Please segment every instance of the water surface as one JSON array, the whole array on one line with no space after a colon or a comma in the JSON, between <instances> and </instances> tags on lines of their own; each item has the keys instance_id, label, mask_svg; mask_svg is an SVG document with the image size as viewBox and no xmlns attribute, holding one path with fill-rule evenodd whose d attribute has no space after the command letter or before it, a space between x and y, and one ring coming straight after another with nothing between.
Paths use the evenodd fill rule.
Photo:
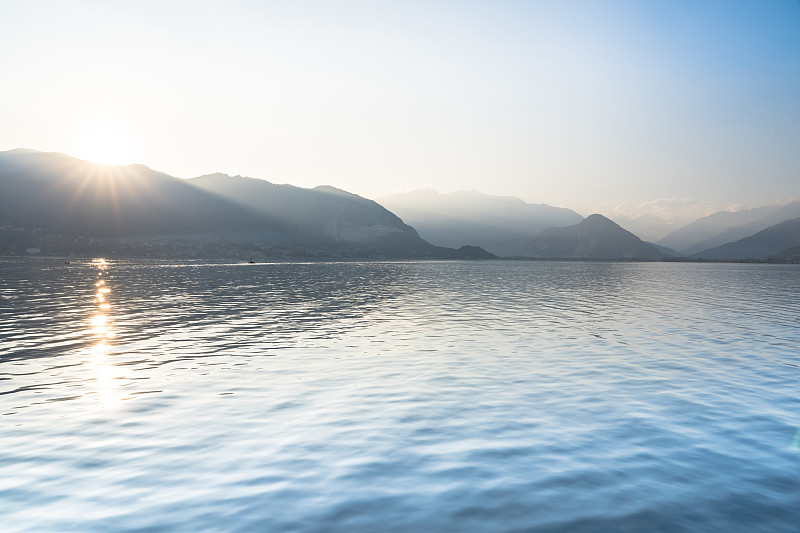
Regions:
<instances>
[{"instance_id":1,"label":"water surface","mask_svg":"<svg viewBox=\"0 0 800 533\"><path fill-rule=\"evenodd\" d=\"M797 531L800 515L800 272L797 266L645 263L445 262L224 264L0 259L0 519L3 531L480 531Z\"/></svg>"}]
</instances>

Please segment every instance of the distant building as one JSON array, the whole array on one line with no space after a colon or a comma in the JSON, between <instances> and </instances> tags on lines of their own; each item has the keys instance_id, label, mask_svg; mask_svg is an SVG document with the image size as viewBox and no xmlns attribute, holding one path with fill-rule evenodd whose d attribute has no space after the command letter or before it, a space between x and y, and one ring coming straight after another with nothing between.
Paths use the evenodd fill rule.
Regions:
<instances>
[{"instance_id":1,"label":"distant building","mask_svg":"<svg viewBox=\"0 0 800 533\"><path fill-rule=\"evenodd\" d=\"M41 253L41 249L39 248L26 248L26 253L31 254L39 254Z\"/></svg>"}]
</instances>

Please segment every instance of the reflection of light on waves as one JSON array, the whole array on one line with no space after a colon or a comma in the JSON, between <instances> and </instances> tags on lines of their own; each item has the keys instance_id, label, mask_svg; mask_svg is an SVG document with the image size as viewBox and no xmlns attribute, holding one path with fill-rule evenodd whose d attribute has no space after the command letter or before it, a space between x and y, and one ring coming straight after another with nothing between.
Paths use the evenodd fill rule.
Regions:
<instances>
[{"instance_id":1,"label":"reflection of light on waves","mask_svg":"<svg viewBox=\"0 0 800 533\"><path fill-rule=\"evenodd\" d=\"M107 361L109 346L103 341L93 348L94 357L92 363L95 373L95 379L98 387L99 399L103 409L113 408L120 403L119 396L117 392L112 373L112 366Z\"/></svg>"},{"instance_id":2,"label":"reflection of light on waves","mask_svg":"<svg viewBox=\"0 0 800 533\"><path fill-rule=\"evenodd\" d=\"M113 374L114 366L108 362L110 346L107 341L114 337L108 315L104 313L110 310L110 304L105 302L106 295L111 292L102 276L107 264L104 259L96 259L92 261L99 269L98 280L95 285L98 289L94 298L100 311L91 318L92 333L99 337L99 341L92 349L91 365L94 371L95 379L102 408L107 409L112 408L119 404L120 400Z\"/></svg>"}]
</instances>

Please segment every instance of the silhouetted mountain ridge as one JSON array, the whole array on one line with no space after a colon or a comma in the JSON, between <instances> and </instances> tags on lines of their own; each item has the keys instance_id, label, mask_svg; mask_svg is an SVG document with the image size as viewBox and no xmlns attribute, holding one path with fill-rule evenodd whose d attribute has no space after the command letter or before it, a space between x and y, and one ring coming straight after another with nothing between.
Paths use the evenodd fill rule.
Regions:
<instances>
[{"instance_id":1,"label":"silhouetted mountain ridge","mask_svg":"<svg viewBox=\"0 0 800 533\"><path fill-rule=\"evenodd\" d=\"M381 203L417 229L422 237L436 244L455 247L464 244L479 245L485 249L502 256L514 255L545 227L572 225L582 220L582 216L572 210L541 204L532 204L511 196L493 196L474 191L461 191L449 194L442 194L430 189L423 189L415 191L378 198Z\"/></svg>"},{"instance_id":2,"label":"silhouetted mountain ridge","mask_svg":"<svg viewBox=\"0 0 800 533\"><path fill-rule=\"evenodd\" d=\"M485 257L485 252L469 248L458 250L433 246L420 238L416 231L395 215L375 202L330 186L306 189L289 185L277 185L261 179L213 174L189 180L179 179L141 165L110 166L91 163L63 154L21 150L0 152L0 227L29 228L68 238L111 239L160 239L176 243L177 239L223 243L267 243L292 247L305 255L320 250L333 254L422 258L462 258Z\"/></svg>"},{"instance_id":3,"label":"silhouetted mountain ridge","mask_svg":"<svg viewBox=\"0 0 800 533\"><path fill-rule=\"evenodd\" d=\"M656 215L650 214L644 214L636 216L627 216L620 214L608 215L611 220L630 231L647 242L656 242L664 238L670 233L686 224L686 221L682 222L672 219L666 219Z\"/></svg>"},{"instance_id":4,"label":"silhouetted mountain ridge","mask_svg":"<svg viewBox=\"0 0 800 533\"><path fill-rule=\"evenodd\" d=\"M687 255L694 254L748 237L760 231L778 223L800 217L800 202L793 202L785 205L769 205L751 209L744 209L737 211L721 211L699 219L671 233L656 243L675 249Z\"/></svg>"},{"instance_id":5,"label":"silhouetted mountain ridge","mask_svg":"<svg viewBox=\"0 0 800 533\"><path fill-rule=\"evenodd\" d=\"M651 245L646 243L608 218L598 214L593 214L573 226L545 229L521 251L521 256L544 259L585 259L608 260L662 260L666 255Z\"/></svg>"},{"instance_id":6,"label":"silhouetted mountain ridge","mask_svg":"<svg viewBox=\"0 0 800 533\"><path fill-rule=\"evenodd\" d=\"M769 256L782 253L793 247L800 246L800 217L773 225L750 236L721 246L699 252L693 256L708 259L733 260L750 259L763 259Z\"/></svg>"},{"instance_id":7,"label":"silhouetted mountain ridge","mask_svg":"<svg viewBox=\"0 0 800 533\"><path fill-rule=\"evenodd\" d=\"M420 239L415 229L407 225L398 217L377 203L354 194L329 186L320 186L313 189L306 189L289 185L278 185L259 179L225 175L218 173L191 179L187 181L198 188L239 204L270 217L284 227L311 236L321 237L335 241L366 242L394 233L405 234L408 240Z\"/></svg>"},{"instance_id":8,"label":"silhouetted mountain ridge","mask_svg":"<svg viewBox=\"0 0 800 533\"><path fill-rule=\"evenodd\" d=\"M115 238L194 233L218 233L226 231L279 229L247 209L196 188L184 181L141 165L110 166L93 164L64 154L16 150L0 154L0 225L40 228L63 233Z\"/></svg>"}]
</instances>

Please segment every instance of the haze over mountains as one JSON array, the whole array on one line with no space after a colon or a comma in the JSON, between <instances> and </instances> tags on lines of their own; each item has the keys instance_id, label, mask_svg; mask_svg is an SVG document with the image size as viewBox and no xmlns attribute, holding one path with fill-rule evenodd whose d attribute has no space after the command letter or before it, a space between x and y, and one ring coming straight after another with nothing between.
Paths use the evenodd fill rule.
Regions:
<instances>
[{"instance_id":1,"label":"haze over mountains","mask_svg":"<svg viewBox=\"0 0 800 533\"><path fill-rule=\"evenodd\" d=\"M640 260L659 260L664 258L665 254L653 246L646 243L608 218L598 214L593 214L577 224L571 226L545 229L523 249L521 256L542 259L583 259L608 260L617 259Z\"/></svg>"},{"instance_id":2,"label":"haze over mountains","mask_svg":"<svg viewBox=\"0 0 800 533\"><path fill-rule=\"evenodd\" d=\"M181 239L197 242L252 243L287 246L316 252L327 250L337 254L378 255L443 258L492 257L484 251L474 248L456 250L433 246L420 238L416 231L376 202L330 187L310 189L274 184L261 180L215 174L188 180L178 179L140 165L120 166L97 165L62 154L20 150L0 152L0 226L41 230L67 238L132 240L151 238L164 239L173 244Z\"/></svg>"},{"instance_id":3,"label":"haze over mountains","mask_svg":"<svg viewBox=\"0 0 800 533\"><path fill-rule=\"evenodd\" d=\"M699 219L671 233L656 243L668 247L685 254L692 255L750 236L766 228L787 220L800 217L800 202L794 202L784 205L771 205L731 212L727 211L721 211Z\"/></svg>"},{"instance_id":4,"label":"haze over mountains","mask_svg":"<svg viewBox=\"0 0 800 533\"><path fill-rule=\"evenodd\" d=\"M476 191L461 191L449 194L441 194L430 188L378 198L379 202L418 230L423 238L435 244L453 247L467 243L477 245L500 256L518 255L525 245L545 228L574 225L583 219L581 215L569 209L550 206L545 204L532 204L515 197L486 195Z\"/></svg>"},{"instance_id":5,"label":"haze over mountains","mask_svg":"<svg viewBox=\"0 0 800 533\"><path fill-rule=\"evenodd\" d=\"M791 258L800 243L800 202L729 212L720 212L695 220L652 245L605 217L596 214L585 219L570 209L527 203L518 198L493 196L470 190L445 195L428 189L381 198L382 204L327 185L310 189L271 183L265 180L217 173L182 180L140 165L112 166L89 163L63 154L20 149L0 153L0 253L19 253L44 241L48 253L74 253L88 242L95 246L122 245L110 248L121 254L136 254L144 250L129 243L146 243L147 254L155 242L197 255L225 252L251 250L259 256L439 258L489 258L493 255L539 258L653 260L673 256L728 260Z\"/></svg>"},{"instance_id":6,"label":"haze over mountains","mask_svg":"<svg viewBox=\"0 0 800 533\"><path fill-rule=\"evenodd\" d=\"M683 218L665 219L656 215L651 215L627 216L619 214L607 215L613 221L644 240L650 242L658 242L674 231L693 221L693 218L687 220Z\"/></svg>"},{"instance_id":7,"label":"haze over mountains","mask_svg":"<svg viewBox=\"0 0 800 533\"><path fill-rule=\"evenodd\" d=\"M766 257L786 255L792 253L791 249L800 246L800 217L778 223L760 231L748 237L713 248L699 252L694 256L706 259L761 259Z\"/></svg>"},{"instance_id":8,"label":"haze over mountains","mask_svg":"<svg viewBox=\"0 0 800 533\"><path fill-rule=\"evenodd\" d=\"M273 221L259 219L253 212L191 186L186 182L140 165L118 166L97 165L62 154L20 150L0 152L0 181L3 193L0 197L0 225L37 228L50 231L84 235L97 238L126 238L150 235L215 234L230 231L270 230L278 229Z\"/></svg>"},{"instance_id":9,"label":"haze over mountains","mask_svg":"<svg viewBox=\"0 0 800 533\"><path fill-rule=\"evenodd\" d=\"M261 179L233 176L217 173L186 180L189 184L222 198L243 206L296 232L310 236L321 237L335 241L368 242L388 237L412 241L420 239L417 232L392 213L372 200L365 199L357 195L328 186L320 186L313 189L308 189L287 185L277 185Z\"/></svg>"}]
</instances>

